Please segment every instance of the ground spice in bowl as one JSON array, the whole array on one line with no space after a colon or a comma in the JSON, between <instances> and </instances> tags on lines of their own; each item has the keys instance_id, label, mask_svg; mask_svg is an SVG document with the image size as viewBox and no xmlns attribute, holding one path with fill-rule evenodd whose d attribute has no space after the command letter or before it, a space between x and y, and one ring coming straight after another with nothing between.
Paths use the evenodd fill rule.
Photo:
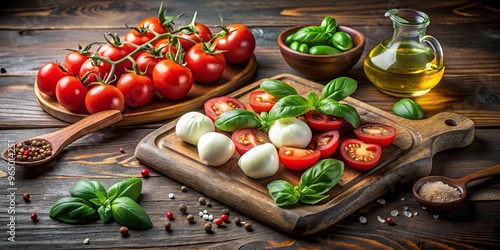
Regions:
<instances>
[{"instance_id":1,"label":"ground spice in bowl","mask_svg":"<svg viewBox=\"0 0 500 250\"><path fill-rule=\"evenodd\" d=\"M418 195L423 199L432 202L452 202L460 199L460 195L461 195L460 191L453 187L440 181L436 181L432 182L428 182L422 185L418 191Z\"/></svg>"}]
</instances>

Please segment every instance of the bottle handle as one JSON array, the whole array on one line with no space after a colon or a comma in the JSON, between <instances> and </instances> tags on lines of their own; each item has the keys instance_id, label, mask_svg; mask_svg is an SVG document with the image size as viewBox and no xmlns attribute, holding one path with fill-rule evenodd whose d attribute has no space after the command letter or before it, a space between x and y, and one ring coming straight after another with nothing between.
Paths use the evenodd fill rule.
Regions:
<instances>
[{"instance_id":1,"label":"bottle handle","mask_svg":"<svg viewBox=\"0 0 500 250\"><path fill-rule=\"evenodd\" d=\"M432 36L428 35L426 35L422 37L421 41L425 42L426 43L431 47L434 52L436 57L437 65L436 65L438 69L444 67L444 60L443 51L441 46L437 39Z\"/></svg>"}]
</instances>

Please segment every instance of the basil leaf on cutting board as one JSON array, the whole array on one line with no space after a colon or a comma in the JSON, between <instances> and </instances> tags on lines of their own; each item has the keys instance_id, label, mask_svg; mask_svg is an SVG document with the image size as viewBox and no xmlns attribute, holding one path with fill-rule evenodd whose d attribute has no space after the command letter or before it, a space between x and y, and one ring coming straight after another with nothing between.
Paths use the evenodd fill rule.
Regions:
<instances>
[{"instance_id":1,"label":"basil leaf on cutting board","mask_svg":"<svg viewBox=\"0 0 500 250\"><path fill-rule=\"evenodd\" d=\"M49 212L49 216L67 223L80 223L93 221L97 218L98 214L96 210L91 203L81 198L75 197L66 197L58 200L53 206Z\"/></svg>"}]
</instances>

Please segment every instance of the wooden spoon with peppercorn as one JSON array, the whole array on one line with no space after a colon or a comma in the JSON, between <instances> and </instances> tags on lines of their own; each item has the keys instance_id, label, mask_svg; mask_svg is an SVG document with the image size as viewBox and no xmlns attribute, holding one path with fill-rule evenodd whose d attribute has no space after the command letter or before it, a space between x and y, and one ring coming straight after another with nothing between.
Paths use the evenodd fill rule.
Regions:
<instances>
[{"instance_id":1,"label":"wooden spoon with peppercorn","mask_svg":"<svg viewBox=\"0 0 500 250\"><path fill-rule=\"evenodd\" d=\"M42 135L19 142L6 149L2 154L2 158L6 161L15 163L16 165L25 166L36 166L48 162L61 152L63 149L74 141L84 136L113 124L121 120L122 118L121 112L117 110L107 110L87 116L77 122L62 129L48 134Z\"/></svg>"}]
</instances>

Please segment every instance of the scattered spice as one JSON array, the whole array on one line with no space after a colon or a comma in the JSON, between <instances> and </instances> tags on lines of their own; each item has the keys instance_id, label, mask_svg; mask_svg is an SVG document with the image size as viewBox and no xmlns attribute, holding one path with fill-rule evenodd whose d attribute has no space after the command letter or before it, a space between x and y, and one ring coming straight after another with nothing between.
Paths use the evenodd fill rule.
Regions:
<instances>
[{"instance_id":1,"label":"scattered spice","mask_svg":"<svg viewBox=\"0 0 500 250\"><path fill-rule=\"evenodd\" d=\"M29 202L30 200L30 194L26 193L23 194L23 199L25 202Z\"/></svg>"},{"instance_id":2,"label":"scattered spice","mask_svg":"<svg viewBox=\"0 0 500 250\"><path fill-rule=\"evenodd\" d=\"M212 206L211 201L210 199L206 204L206 206L211 207Z\"/></svg>"},{"instance_id":3,"label":"scattered spice","mask_svg":"<svg viewBox=\"0 0 500 250\"><path fill-rule=\"evenodd\" d=\"M183 192L189 191L187 190L189 189L185 186L181 186L180 190Z\"/></svg>"},{"instance_id":4,"label":"scattered spice","mask_svg":"<svg viewBox=\"0 0 500 250\"><path fill-rule=\"evenodd\" d=\"M205 226L203 226L205 231L207 232L211 232L212 226L212 224L208 222L203 225Z\"/></svg>"},{"instance_id":5,"label":"scattered spice","mask_svg":"<svg viewBox=\"0 0 500 250\"><path fill-rule=\"evenodd\" d=\"M51 145L48 141L40 139L36 139L32 140L26 140L22 142L19 142L12 146L16 154L15 159L16 161L25 162L29 162L42 160L52 155L52 149Z\"/></svg>"},{"instance_id":6,"label":"scattered spice","mask_svg":"<svg viewBox=\"0 0 500 250\"><path fill-rule=\"evenodd\" d=\"M167 229L167 231L171 229L171 223L168 221L166 221L164 225L165 229L166 231Z\"/></svg>"},{"instance_id":7,"label":"scattered spice","mask_svg":"<svg viewBox=\"0 0 500 250\"><path fill-rule=\"evenodd\" d=\"M201 205L205 205L206 203L206 201L204 197L200 197L198 200L198 203Z\"/></svg>"},{"instance_id":8,"label":"scattered spice","mask_svg":"<svg viewBox=\"0 0 500 250\"><path fill-rule=\"evenodd\" d=\"M428 182L421 186L417 194L423 199L433 202L450 202L455 201L460 199L461 194L457 189L450 186L440 181L433 182Z\"/></svg>"},{"instance_id":9,"label":"scattered spice","mask_svg":"<svg viewBox=\"0 0 500 250\"><path fill-rule=\"evenodd\" d=\"M83 244L87 245L87 244L91 243L90 242L89 238L85 238L87 239L84 239Z\"/></svg>"},{"instance_id":10,"label":"scattered spice","mask_svg":"<svg viewBox=\"0 0 500 250\"><path fill-rule=\"evenodd\" d=\"M244 228L248 231L252 231L253 230L252 225L251 223L247 222L244 223Z\"/></svg>"},{"instance_id":11,"label":"scattered spice","mask_svg":"<svg viewBox=\"0 0 500 250\"><path fill-rule=\"evenodd\" d=\"M31 218L33 222L37 222L38 220L38 218L37 213L32 213L31 216Z\"/></svg>"},{"instance_id":12,"label":"scattered spice","mask_svg":"<svg viewBox=\"0 0 500 250\"><path fill-rule=\"evenodd\" d=\"M214 220L214 222L217 226L221 226L223 224L223 220L220 218L218 218Z\"/></svg>"},{"instance_id":13,"label":"scattered spice","mask_svg":"<svg viewBox=\"0 0 500 250\"><path fill-rule=\"evenodd\" d=\"M174 199L175 197L174 193L169 193L169 199Z\"/></svg>"},{"instance_id":14,"label":"scattered spice","mask_svg":"<svg viewBox=\"0 0 500 250\"><path fill-rule=\"evenodd\" d=\"M241 219L237 217L234 219L234 224L238 226L239 226L243 225L241 223Z\"/></svg>"},{"instance_id":15,"label":"scattered spice","mask_svg":"<svg viewBox=\"0 0 500 250\"><path fill-rule=\"evenodd\" d=\"M141 172L142 177L146 178L149 177L149 170L147 169L142 169Z\"/></svg>"},{"instance_id":16,"label":"scattered spice","mask_svg":"<svg viewBox=\"0 0 500 250\"><path fill-rule=\"evenodd\" d=\"M169 211L169 212L166 213L166 217L171 220L175 217L174 216L173 213Z\"/></svg>"},{"instance_id":17,"label":"scattered spice","mask_svg":"<svg viewBox=\"0 0 500 250\"><path fill-rule=\"evenodd\" d=\"M121 148L120 147L119 152L123 154L124 152L125 154L125 152L123 148Z\"/></svg>"},{"instance_id":18,"label":"scattered spice","mask_svg":"<svg viewBox=\"0 0 500 250\"><path fill-rule=\"evenodd\" d=\"M182 204L179 205L179 211L183 213L183 214L186 213L187 209L187 206L186 205L182 203Z\"/></svg>"},{"instance_id":19,"label":"scattered spice","mask_svg":"<svg viewBox=\"0 0 500 250\"><path fill-rule=\"evenodd\" d=\"M186 218L190 223L194 222L194 216L190 214L188 214Z\"/></svg>"},{"instance_id":20,"label":"scattered spice","mask_svg":"<svg viewBox=\"0 0 500 250\"><path fill-rule=\"evenodd\" d=\"M121 226L119 230L120 234L124 237L125 237L129 236L128 230L129 231L128 227L124 226Z\"/></svg>"},{"instance_id":21,"label":"scattered spice","mask_svg":"<svg viewBox=\"0 0 500 250\"><path fill-rule=\"evenodd\" d=\"M228 222L229 220L229 216L226 214L222 214L220 218L223 222Z\"/></svg>"},{"instance_id":22,"label":"scattered spice","mask_svg":"<svg viewBox=\"0 0 500 250\"><path fill-rule=\"evenodd\" d=\"M395 224L394 219L393 217L389 217L385 219L385 220L388 225L394 225Z\"/></svg>"},{"instance_id":23,"label":"scattered spice","mask_svg":"<svg viewBox=\"0 0 500 250\"><path fill-rule=\"evenodd\" d=\"M229 211L226 207L225 209L222 209L221 213L229 216Z\"/></svg>"}]
</instances>

